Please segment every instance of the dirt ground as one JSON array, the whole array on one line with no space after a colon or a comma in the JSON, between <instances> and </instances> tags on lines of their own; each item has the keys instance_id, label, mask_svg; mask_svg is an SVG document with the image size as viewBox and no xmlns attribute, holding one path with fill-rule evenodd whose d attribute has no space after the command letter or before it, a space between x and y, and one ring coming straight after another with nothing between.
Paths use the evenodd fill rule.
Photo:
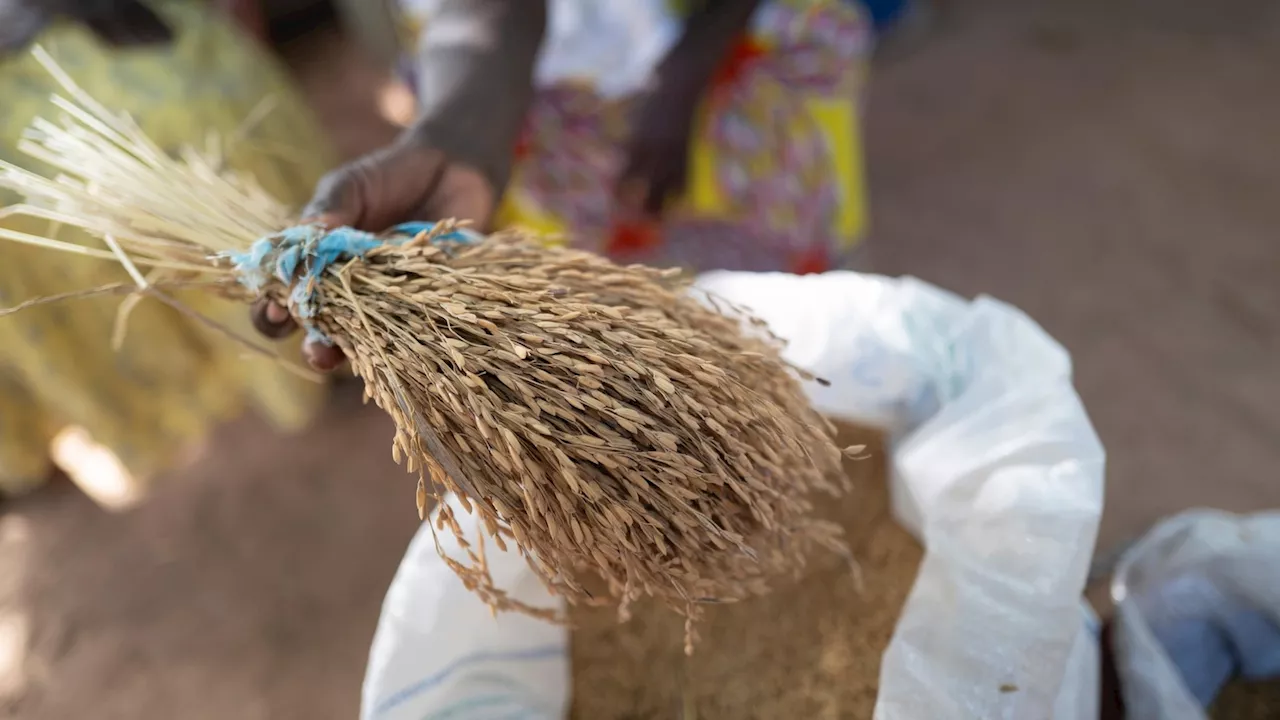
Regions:
<instances>
[{"instance_id":1,"label":"dirt ground","mask_svg":"<svg viewBox=\"0 0 1280 720\"><path fill-rule=\"evenodd\" d=\"M952 0L923 44L875 69L866 127L874 226L871 248L876 271L913 274L965 294L988 293L1024 308L1072 351L1082 396L1109 451L1108 504L1099 546L1108 548L1162 516L1197 504L1245 510L1279 505L1280 376L1274 366L1280 344L1280 245L1274 238L1280 223L1280 96L1275 91L1275 68L1280 67L1280 5L1263 0L1211 3L1200 0ZM196 460L159 484L149 503L125 515L107 515L70 487L56 488L0 509L0 718L109 720L350 718L355 715L366 652L383 593L415 525L412 482L390 462L388 422L346 388L317 426L301 437L276 438L251 418L225 428ZM392 132L373 110L377 71L323 34L290 45L291 60L347 155L375 146Z\"/></svg>"}]
</instances>

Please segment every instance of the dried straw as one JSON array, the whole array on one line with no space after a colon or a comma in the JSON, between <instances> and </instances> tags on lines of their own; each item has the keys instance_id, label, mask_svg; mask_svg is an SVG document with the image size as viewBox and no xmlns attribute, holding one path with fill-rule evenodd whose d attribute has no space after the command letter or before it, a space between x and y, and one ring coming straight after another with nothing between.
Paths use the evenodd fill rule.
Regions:
<instances>
[{"instance_id":1,"label":"dried straw","mask_svg":"<svg viewBox=\"0 0 1280 720\"><path fill-rule=\"evenodd\" d=\"M741 310L691 298L684 276L638 266L620 267L592 254L540 245L517 233L499 233L472 244L453 241L455 223L445 222L412 238L400 238L320 272L313 285L316 315L303 318L339 345L366 383L366 394L395 419L394 456L419 476L419 511L439 487L456 492L475 505L494 544L516 543L548 587L575 603L628 603L648 595L687 615L689 632L703 604L734 601L766 590L771 576L799 570L814 547L846 552L839 525L814 518L811 492L840 492L842 458L829 425L809 408L799 380L809 378L780 360L778 342L764 333L744 333ZM191 151L170 159L128 119L108 112L75 86L41 50L36 52L71 98L54 97L62 122L36 121L21 148L64 174L50 180L9 165L0 166L0 185L23 193L29 203L9 210L88 230L108 245L103 251L0 229L0 238L115 259L125 266L142 294L162 297L156 282L210 282L230 297L253 299L225 254L241 252L290 224L288 212L249 179L227 172L212 156ZM523 607L494 586L486 570L483 541L452 569L491 606L549 616L546 609ZM308 316L287 284L274 279L259 291ZM439 515L438 529L458 530L447 510ZM594 578L602 579L604 592L588 590Z\"/></svg>"}]
</instances>

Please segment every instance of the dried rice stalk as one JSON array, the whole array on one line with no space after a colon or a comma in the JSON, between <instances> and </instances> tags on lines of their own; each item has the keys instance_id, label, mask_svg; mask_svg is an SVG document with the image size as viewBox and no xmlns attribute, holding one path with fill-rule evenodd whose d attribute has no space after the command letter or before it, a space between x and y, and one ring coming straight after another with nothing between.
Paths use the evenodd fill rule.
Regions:
<instances>
[{"instance_id":1,"label":"dried rice stalk","mask_svg":"<svg viewBox=\"0 0 1280 720\"><path fill-rule=\"evenodd\" d=\"M128 269L140 293L162 296L139 268L161 268L173 281L210 283L222 293L249 300L262 293L289 305L300 321L339 344L366 385L366 394L395 419L393 454L419 476L419 510L427 499L426 477L474 503L494 544L516 543L548 587L574 602L626 604L648 594L688 616L690 630L702 604L727 602L765 591L771 575L798 571L815 546L845 552L839 526L813 518L810 493L840 491L841 459L829 425L809 408L796 372L780 359L776 340L745 334L739 319L716 312L689 295L686 278L640 266L620 267L586 252L543 247L516 233L501 233L471 243L448 221L410 237L386 238L323 266L319 245L341 234L305 226L281 232L291 217L249 179L224 171L212 158L190 151L173 160L146 138L132 121L101 108L37 50L71 97L52 100L65 114L60 123L37 120L22 149L66 174L51 181L8 165L0 167L0 185L24 193L30 204L7 209L82 228L104 239L105 251L1 230L0 236L61 250L115 258ZM520 606L492 584L479 546L452 569L491 606L547 616L547 610ZM456 531L455 520L445 511L438 526ZM303 252L289 256L291 239L302 238ZM596 577L603 580L604 594L587 589Z\"/></svg>"}]
</instances>

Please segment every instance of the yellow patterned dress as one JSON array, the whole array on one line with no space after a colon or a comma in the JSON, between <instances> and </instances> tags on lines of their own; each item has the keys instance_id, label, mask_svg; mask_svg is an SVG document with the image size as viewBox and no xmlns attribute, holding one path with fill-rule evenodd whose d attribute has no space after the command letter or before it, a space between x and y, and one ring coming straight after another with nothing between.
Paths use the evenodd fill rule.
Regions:
<instances>
[{"instance_id":1,"label":"yellow patterned dress","mask_svg":"<svg viewBox=\"0 0 1280 720\"><path fill-rule=\"evenodd\" d=\"M535 75L539 87L515 156L517 162L498 214L498 224L523 226L548 235L572 238L575 244L625 262L681 266L700 271L718 269L807 273L847 267L853 260L867 228L859 108L872 38L871 28L850 0L765 0L720 67L702 102L690 149L688 188L661 227L627 226L615 222L614 182L622 167L635 91L676 38L694 0L548 0L549 23ZM398 0L400 41L413 55L442 0Z\"/></svg>"},{"instance_id":2,"label":"yellow patterned dress","mask_svg":"<svg viewBox=\"0 0 1280 720\"><path fill-rule=\"evenodd\" d=\"M142 301L131 315L121 350L112 351L112 333L121 298L93 298L48 305L0 318L0 492L11 494L36 486L51 474L53 455L76 480L94 483L93 472L113 473L128 480L127 492L135 497L149 479L206 436L215 424L252 407L286 430L302 427L319 407L325 388L291 373L269 359L250 357L243 347L153 301ZM79 27L56 26L38 39L70 76L106 106L128 112L165 149L205 144L209 135L234 138L248 116L266 100L273 109L240 140L223 143L229 165L254 175L266 189L295 207L304 203L331 159L326 138L286 74L266 52L201 2L153 2L178 35L174 45L157 49L111 51ZM115 264L0 241L0 308L29 299L128 280ZM50 115L54 82L28 54L0 58L0 159L43 173L49 170L17 151L20 133L38 115ZM245 307L192 294L183 298L190 307L253 338ZM4 227L97 245L99 241L26 218L0 218ZM96 459L96 463L79 462L58 446L80 449L78 457ZM19 199L0 193L0 207Z\"/></svg>"}]
</instances>

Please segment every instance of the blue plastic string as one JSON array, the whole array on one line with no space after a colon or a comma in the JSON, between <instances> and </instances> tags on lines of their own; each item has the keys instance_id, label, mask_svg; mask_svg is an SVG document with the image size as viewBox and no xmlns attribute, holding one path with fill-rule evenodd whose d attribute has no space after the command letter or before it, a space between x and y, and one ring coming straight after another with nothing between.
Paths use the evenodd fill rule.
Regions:
<instances>
[{"instance_id":1,"label":"blue plastic string","mask_svg":"<svg viewBox=\"0 0 1280 720\"><path fill-rule=\"evenodd\" d=\"M374 234L347 227L329 228L316 224L298 225L255 241L246 252L225 253L237 272L241 283L252 292L261 292L271 281L276 280L292 287L289 302L294 314L302 324L309 339L331 344L331 340L313 323L319 311L316 291L322 276L331 265L359 258L374 249L386 245L399 245L435 228L432 222L410 222L396 226L384 234ZM463 229L457 229L434 237L433 242L473 243L480 238L479 234Z\"/></svg>"}]
</instances>

